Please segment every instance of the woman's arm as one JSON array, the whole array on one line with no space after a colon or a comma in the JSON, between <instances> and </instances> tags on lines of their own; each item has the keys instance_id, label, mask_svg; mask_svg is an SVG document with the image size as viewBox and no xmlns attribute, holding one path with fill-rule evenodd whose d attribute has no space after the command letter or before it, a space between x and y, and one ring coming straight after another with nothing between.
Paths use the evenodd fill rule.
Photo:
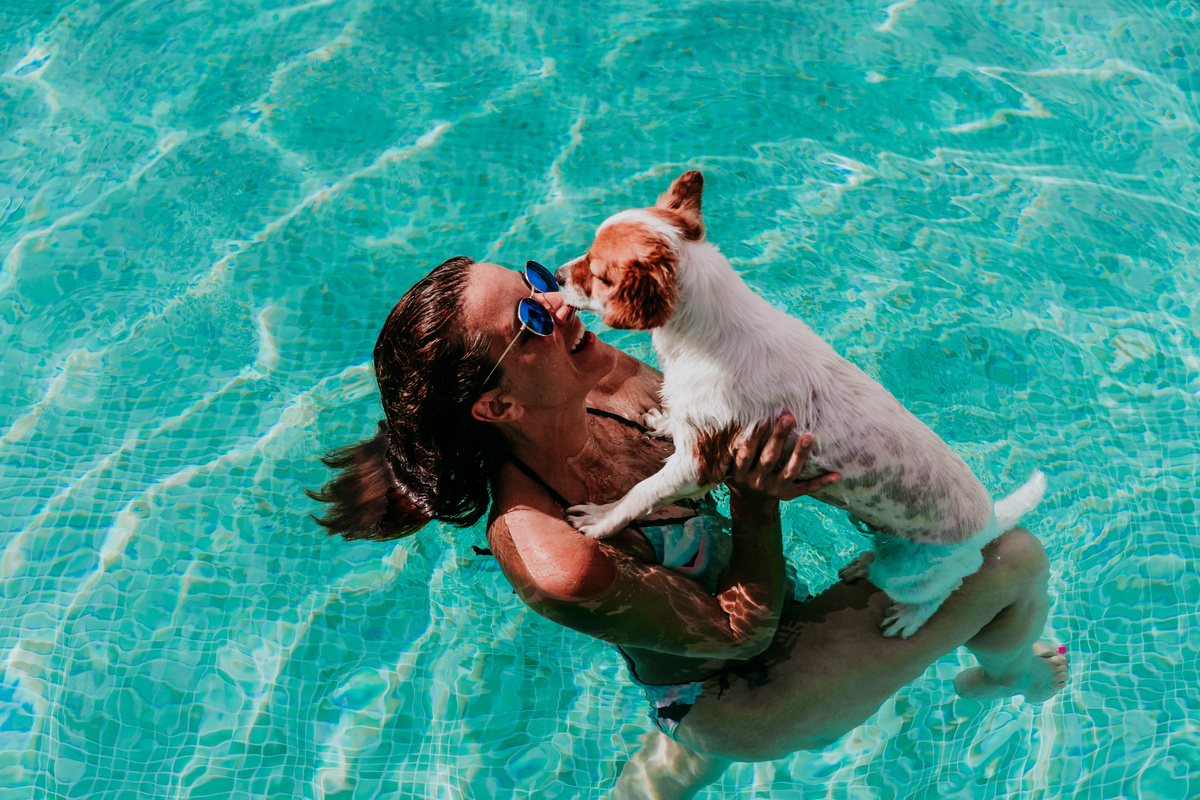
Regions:
<instances>
[{"instance_id":1,"label":"woman's arm","mask_svg":"<svg viewBox=\"0 0 1200 800\"><path fill-rule=\"evenodd\" d=\"M837 478L831 475L801 483L795 482L811 444L811 436L796 444L781 472L776 473L792 421L785 417L768 438L763 428L747 439L733 459L731 506L733 514L733 553L714 597L685 575L657 565L644 563L612 546L578 535L561 518L561 509L548 501L535 498L494 520L488 536L505 573L527 604L544 616L579 631L614 644L698 658L746 659L762 651L772 640L784 600L785 580L777 495L799 496L822 488Z\"/></svg>"},{"instance_id":2,"label":"woman's arm","mask_svg":"<svg viewBox=\"0 0 1200 800\"><path fill-rule=\"evenodd\" d=\"M745 440L734 454L727 482L730 492L733 544L729 565L722 575L717 595L727 613L738 621L737 628L752 632L747 638L747 645L755 656L773 640L787 596L788 586L780 520L780 502L814 492L840 479L835 473L807 481L798 480L812 445L812 437L806 434L798 438L790 452L785 452L785 441L794 426L794 418L785 414L767 436L768 426L762 426Z\"/></svg>"},{"instance_id":3,"label":"woman's arm","mask_svg":"<svg viewBox=\"0 0 1200 800\"><path fill-rule=\"evenodd\" d=\"M740 595L755 597L763 593L758 587L731 584L722 595L711 596L699 584L681 574L658 565L645 563L603 542L583 537L555 516L526 509L506 514L491 526L492 547L511 583L525 602L542 616L578 631L620 646L645 649L693 657L744 658L766 646L753 639L750 614L730 614L728 610L740 607L735 598ZM555 548L552 556L523 547L520 542L532 528L542 528L541 534L563 534L564 546ZM521 552L515 563L504 555L506 538Z\"/></svg>"}]
</instances>

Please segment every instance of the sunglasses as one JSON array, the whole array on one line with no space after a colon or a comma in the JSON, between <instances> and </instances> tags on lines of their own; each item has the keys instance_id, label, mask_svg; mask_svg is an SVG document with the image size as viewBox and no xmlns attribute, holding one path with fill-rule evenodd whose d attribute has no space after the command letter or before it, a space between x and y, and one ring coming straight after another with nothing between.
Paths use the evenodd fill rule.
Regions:
<instances>
[{"instance_id":1,"label":"sunglasses","mask_svg":"<svg viewBox=\"0 0 1200 800\"><path fill-rule=\"evenodd\" d=\"M525 281L531 290L530 296L521 300L517 307L517 317L522 329L540 337L549 336L553 331L555 326L553 318L549 311L533 298L534 293L560 292L560 287L553 274L537 261L529 260L526 264L523 275ZM486 386L504 359L521 336L519 330L485 379L482 385Z\"/></svg>"}]
</instances>

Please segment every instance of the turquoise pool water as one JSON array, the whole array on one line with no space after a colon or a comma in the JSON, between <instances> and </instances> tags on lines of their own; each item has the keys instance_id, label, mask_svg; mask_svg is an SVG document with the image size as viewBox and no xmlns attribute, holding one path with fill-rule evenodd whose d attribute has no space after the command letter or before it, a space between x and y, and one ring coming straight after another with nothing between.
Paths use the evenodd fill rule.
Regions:
<instances>
[{"instance_id":1,"label":"turquoise pool water","mask_svg":"<svg viewBox=\"0 0 1200 800\"><path fill-rule=\"evenodd\" d=\"M802 317L944 436L998 494L1039 466L1051 476L1049 498L1029 520L1053 559L1051 636L1069 645L1076 669L1069 689L1043 706L958 700L947 681L970 656L945 657L855 732L823 751L729 770L709 798L1200 798L1200 524L1200 7L1194 2L955 2L399 3L363 0L7 1L0 11L0 792L7 798L565 798L602 796L649 723L613 651L526 613L493 567L471 553L483 533L432 529L398 545L330 542L310 520L302 490L325 480L315 455L368 433L380 413L367 360L379 325L405 287L448 255L556 265L583 249L595 224L614 210L646 203L685 167L705 170L709 235L768 299ZM794 562L810 584L821 587L862 544L840 517L804 501L788 508ZM606 338L650 358L646 338L607 333Z\"/></svg>"}]
</instances>

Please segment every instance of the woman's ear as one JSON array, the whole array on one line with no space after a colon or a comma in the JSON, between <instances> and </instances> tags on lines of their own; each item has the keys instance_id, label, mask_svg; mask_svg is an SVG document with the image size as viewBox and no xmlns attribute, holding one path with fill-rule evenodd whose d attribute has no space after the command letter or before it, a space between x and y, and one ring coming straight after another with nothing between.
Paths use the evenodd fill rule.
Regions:
<instances>
[{"instance_id":1,"label":"woman's ear","mask_svg":"<svg viewBox=\"0 0 1200 800\"><path fill-rule=\"evenodd\" d=\"M504 395L500 389L495 389L481 395L472 406L471 411L473 418L486 422L512 422L522 417L524 413L523 406Z\"/></svg>"}]
</instances>

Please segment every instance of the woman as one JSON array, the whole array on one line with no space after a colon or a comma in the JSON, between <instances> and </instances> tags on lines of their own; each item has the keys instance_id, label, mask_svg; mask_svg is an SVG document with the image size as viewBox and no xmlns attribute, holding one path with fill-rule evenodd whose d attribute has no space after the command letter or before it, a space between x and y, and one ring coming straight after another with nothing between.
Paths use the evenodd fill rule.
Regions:
<instances>
[{"instance_id":1,"label":"woman","mask_svg":"<svg viewBox=\"0 0 1200 800\"><path fill-rule=\"evenodd\" d=\"M656 727L618 779L617 797L688 797L718 777L730 760L768 760L831 743L866 719L887 699L941 656L965 644L982 663L955 678L958 693L983 700L1019 694L1038 702L1061 690L1067 676L1066 657L1037 641L1048 611L1046 555L1036 539L1021 528L1007 532L985 549L985 564L912 639L885 638L878 629L889 600L863 577L869 556L843 571L843 579L817 597L796 603L785 570L779 504L838 480L836 474L798 481L813 438L803 435L789 452L783 446L793 422L789 417L750 433L731 459L729 478L731 524L716 515L709 501L682 501L604 542L578 535L565 518L570 505L612 502L660 466L672 446L647 434L638 423L656 404L658 373L595 338L558 294L552 277L532 261L524 274L459 257L445 262L414 286L389 314L373 354L386 417L374 439L333 453L325 462L343 472L313 497L331 505L321 524L347 538L387 539L411 534L433 519L467 526L488 513L488 541L503 572L524 602L549 619L616 645L628 664L630 677L646 691Z\"/></svg>"}]
</instances>

